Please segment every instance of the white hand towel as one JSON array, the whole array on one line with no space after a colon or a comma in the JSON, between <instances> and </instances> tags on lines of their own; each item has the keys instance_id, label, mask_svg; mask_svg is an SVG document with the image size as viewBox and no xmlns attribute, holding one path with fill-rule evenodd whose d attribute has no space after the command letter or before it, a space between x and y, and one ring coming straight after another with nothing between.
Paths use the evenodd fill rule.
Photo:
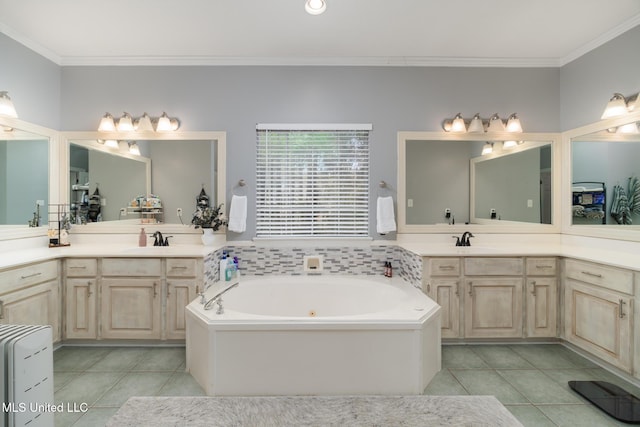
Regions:
<instances>
[{"instance_id":1,"label":"white hand towel","mask_svg":"<svg viewBox=\"0 0 640 427\"><path fill-rule=\"evenodd\" d=\"M244 232L246 229L247 207L247 196L239 196L233 195L232 198L230 208L228 226L228 230L233 232L240 233Z\"/></svg>"},{"instance_id":2,"label":"white hand towel","mask_svg":"<svg viewBox=\"0 0 640 427\"><path fill-rule=\"evenodd\" d=\"M396 225L394 213L393 198L390 196L386 197L378 197L377 202L377 232L381 234L385 234L392 231L396 231Z\"/></svg>"}]
</instances>

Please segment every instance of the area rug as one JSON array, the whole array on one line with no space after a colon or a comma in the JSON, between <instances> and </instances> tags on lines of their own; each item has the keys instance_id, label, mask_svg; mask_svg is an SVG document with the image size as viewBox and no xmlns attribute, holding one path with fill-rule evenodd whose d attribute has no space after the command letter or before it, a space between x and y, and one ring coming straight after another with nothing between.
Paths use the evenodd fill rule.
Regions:
<instances>
[{"instance_id":1,"label":"area rug","mask_svg":"<svg viewBox=\"0 0 640 427\"><path fill-rule=\"evenodd\" d=\"M158 427L179 426L211 427L224 426L278 427L289 426L347 426L351 427L378 426L492 426L523 426L494 396L292 396L275 397L131 397L107 423L107 427L150 426Z\"/></svg>"}]
</instances>

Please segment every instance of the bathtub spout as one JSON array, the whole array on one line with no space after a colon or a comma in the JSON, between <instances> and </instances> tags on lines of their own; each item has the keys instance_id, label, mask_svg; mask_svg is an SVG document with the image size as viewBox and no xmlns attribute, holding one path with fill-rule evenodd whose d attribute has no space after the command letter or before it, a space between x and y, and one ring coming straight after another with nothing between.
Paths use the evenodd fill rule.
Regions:
<instances>
[{"instance_id":1,"label":"bathtub spout","mask_svg":"<svg viewBox=\"0 0 640 427\"><path fill-rule=\"evenodd\" d=\"M229 291L231 289L239 285L239 282L236 282L223 290L219 292L213 297L207 301L204 305L204 309L206 310L210 310L213 306L214 303L218 302L218 307L217 314L222 314L223 312L223 308L221 304L221 299L222 295Z\"/></svg>"}]
</instances>

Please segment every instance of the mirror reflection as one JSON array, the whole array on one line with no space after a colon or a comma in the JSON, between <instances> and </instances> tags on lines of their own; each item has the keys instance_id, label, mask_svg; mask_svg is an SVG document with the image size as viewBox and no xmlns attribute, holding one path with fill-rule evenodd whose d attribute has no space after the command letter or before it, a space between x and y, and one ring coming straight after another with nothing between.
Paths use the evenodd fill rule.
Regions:
<instances>
[{"instance_id":1,"label":"mirror reflection","mask_svg":"<svg viewBox=\"0 0 640 427\"><path fill-rule=\"evenodd\" d=\"M213 202L217 200L216 190L217 140L168 140L136 141L141 155L135 155L128 152L129 144L125 141L119 141L117 148L107 148L96 140L70 140L70 168L69 173L70 201L78 215L77 223L91 222L91 198L98 189L100 204L100 221L119 221L178 224L189 224L198 195L203 187Z\"/></svg>"},{"instance_id":2,"label":"mirror reflection","mask_svg":"<svg viewBox=\"0 0 640 427\"><path fill-rule=\"evenodd\" d=\"M551 144L546 144L539 147L526 148L525 145L538 145L532 142L528 142L521 145L523 149L517 152L505 152L493 158L480 157L472 159L473 205L474 211L471 218L478 219L514 221L545 224L551 224L552 205Z\"/></svg>"},{"instance_id":3,"label":"mirror reflection","mask_svg":"<svg viewBox=\"0 0 640 427\"><path fill-rule=\"evenodd\" d=\"M640 225L640 156L640 135L636 133L618 133L614 128L574 138L571 141L572 187L571 189L572 225ZM616 129L624 129L629 127L622 126Z\"/></svg>"},{"instance_id":4,"label":"mirror reflection","mask_svg":"<svg viewBox=\"0 0 640 427\"><path fill-rule=\"evenodd\" d=\"M468 223L497 224L497 220L538 224L552 224L552 218L552 158L552 143L528 141L522 142L512 149L502 147L502 142L493 142L493 155L482 155L487 141L422 140L407 140L405 142L405 187L406 225L463 224Z\"/></svg>"},{"instance_id":5,"label":"mirror reflection","mask_svg":"<svg viewBox=\"0 0 640 427\"><path fill-rule=\"evenodd\" d=\"M49 139L40 135L15 129L0 127L0 225L46 225L49 200Z\"/></svg>"}]
</instances>

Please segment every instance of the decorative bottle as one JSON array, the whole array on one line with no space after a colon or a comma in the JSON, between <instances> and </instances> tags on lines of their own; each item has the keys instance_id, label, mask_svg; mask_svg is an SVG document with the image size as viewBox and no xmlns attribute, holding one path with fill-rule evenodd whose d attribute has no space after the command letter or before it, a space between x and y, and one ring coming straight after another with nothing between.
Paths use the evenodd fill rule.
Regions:
<instances>
[{"instance_id":1,"label":"decorative bottle","mask_svg":"<svg viewBox=\"0 0 640 427\"><path fill-rule=\"evenodd\" d=\"M142 227L141 230L139 237L139 246L142 247L147 246L147 238L144 227L143 229Z\"/></svg>"}]
</instances>

